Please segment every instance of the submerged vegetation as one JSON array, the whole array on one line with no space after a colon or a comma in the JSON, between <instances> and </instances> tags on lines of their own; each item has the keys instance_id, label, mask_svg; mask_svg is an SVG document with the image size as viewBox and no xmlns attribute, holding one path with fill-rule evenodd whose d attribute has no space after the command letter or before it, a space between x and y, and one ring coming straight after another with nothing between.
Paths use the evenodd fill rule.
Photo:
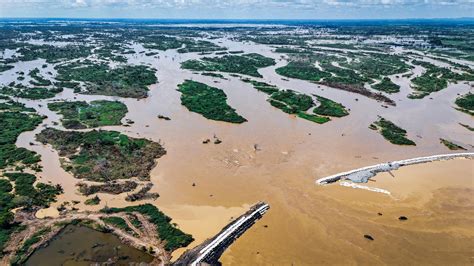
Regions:
<instances>
[{"instance_id":1,"label":"submerged vegetation","mask_svg":"<svg viewBox=\"0 0 474 266\"><path fill-rule=\"evenodd\" d=\"M392 122L382 117L379 117L378 121L375 122L368 127L371 129L376 130L380 132L384 138L393 144L402 145L411 145L415 146L417 144L411 140L406 137L407 131L399 127Z\"/></svg>"},{"instance_id":2,"label":"submerged vegetation","mask_svg":"<svg viewBox=\"0 0 474 266\"><path fill-rule=\"evenodd\" d=\"M51 128L45 129L36 136L37 140L45 144L48 143L58 150L60 156L68 158L68 160L63 162L62 167L73 174L76 178L104 182L119 179L124 179L135 177L148 180L150 171L155 164L155 160L163 156L166 152L160 144L146 139L140 139L132 138L115 131L97 131L95 130L87 132L62 131Z\"/></svg>"},{"instance_id":3,"label":"submerged vegetation","mask_svg":"<svg viewBox=\"0 0 474 266\"><path fill-rule=\"evenodd\" d=\"M192 112L198 113L209 119L234 123L242 123L248 121L237 113L235 110L227 104L227 96L223 91L217 88L209 86L205 84L189 80L186 80L184 83L180 84L178 89L181 93L181 103Z\"/></svg>"},{"instance_id":4,"label":"submerged vegetation","mask_svg":"<svg viewBox=\"0 0 474 266\"><path fill-rule=\"evenodd\" d=\"M265 57L259 54L251 53L252 54L232 55L227 55L220 57L205 57L199 60L189 60L182 63L181 68L198 71L212 71L234 73L247 75L257 77L263 77L258 72L259 68L267 67L275 64L275 61L273 59Z\"/></svg>"},{"instance_id":5,"label":"submerged vegetation","mask_svg":"<svg viewBox=\"0 0 474 266\"><path fill-rule=\"evenodd\" d=\"M466 150L465 148L450 141L442 138L440 138L440 143L444 144L449 150Z\"/></svg>"},{"instance_id":6,"label":"submerged vegetation","mask_svg":"<svg viewBox=\"0 0 474 266\"><path fill-rule=\"evenodd\" d=\"M65 128L70 129L80 129L114 125L121 125L121 120L127 112L127 108L125 104L117 101L109 101L97 100L89 103L83 101L77 102L55 102L47 104L49 109L63 115L62 123Z\"/></svg>"}]
</instances>

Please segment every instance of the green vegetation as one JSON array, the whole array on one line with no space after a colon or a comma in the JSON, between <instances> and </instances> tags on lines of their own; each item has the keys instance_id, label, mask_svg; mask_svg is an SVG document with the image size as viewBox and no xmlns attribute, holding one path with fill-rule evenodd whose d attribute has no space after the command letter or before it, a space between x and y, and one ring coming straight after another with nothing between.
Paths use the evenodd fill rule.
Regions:
<instances>
[{"instance_id":1,"label":"green vegetation","mask_svg":"<svg viewBox=\"0 0 474 266\"><path fill-rule=\"evenodd\" d=\"M471 115L474 115L474 94L470 93L458 97L455 101L455 103L459 108L456 109Z\"/></svg>"},{"instance_id":2,"label":"green vegetation","mask_svg":"<svg viewBox=\"0 0 474 266\"><path fill-rule=\"evenodd\" d=\"M35 86L47 86L52 85L51 81L50 81L39 75L40 71L37 67L29 72L29 76L33 79L29 83Z\"/></svg>"},{"instance_id":3,"label":"green vegetation","mask_svg":"<svg viewBox=\"0 0 474 266\"><path fill-rule=\"evenodd\" d=\"M376 90L382 91L388 93L396 93L400 91L400 86L392 82L389 77L384 77L381 82L374 85L372 85L372 88Z\"/></svg>"},{"instance_id":4,"label":"green vegetation","mask_svg":"<svg viewBox=\"0 0 474 266\"><path fill-rule=\"evenodd\" d=\"M236 113L234 109L227 104L227 96L223 91L217 88L209 86L205 84L189 80L187 80L181 84L180 83L178 91L182 92L181 99L181 103L191 111L198 113L209 119L234 123L242 123L247 121L246 119Z\"/></svg>"},{"instance_id":5,"label":"green vegetation","mask_svg":"<svg viewBox=\"0 0 474 266\"><path fill-rule=\"evenodd\" d=\"M117 101L96 100L91 102L90 104L84 101L74 102L56 102L47 104L49 109L63 115L62 123L65 128L70 129L80 129L97 127L102 126L117 125L121 125L121 120L126 114L128 110L125 104Z\"/></svg>"},{"instance_id":6,"label":"green vegetation","mask_svg":"<svg viewBox=\"0 0 474 266\"><path fill-rule=\"evenodd\" d=\"M100 202L101 201L99 197L97 195L91 198L86 199L84 202L85 205L98 205Z\"/></svg>"},{"instance_id":7,"label":"green vegetation","mask_svg":"<svg viewBox=\"0 0 474 266\"><path fill-rule=\"evenodd\" d=\"M34 99L32 100L41 99L45 99L54 97L58 93L63 91L63 87L53 87L49 88L41 87L32 87L32 88L24 86L20 84L18 84L13 87L4 87L0 88L0 94L8 95L10 96L28 99Z\"/></svg>"},{"instance_id":8,"label":"green vegetation","mask_svg":"<svg viewBox=\"0 0 474 266\"><path fill-rule=\"evenodd\" d=\"M273 93L268 100L272 106L278 108L287 113L292 114L296 114L300 112L305 112L314 105L312 98L309 95L301 94L291 90L280 90L280 91Z\"/></svg>"},{"instance_id":9,"label":"green vegetation","mask_svg":"<svg viewBox=\"0 0 474 266\"><path fill-rule=\"evenodd\" d=\"M104 221L106 224L110 224L111 226L116 227L122 230L131 235L138 236L136 232L131 228L128 226L125 220L119 217L113 216L109 216L111 217L101 217L100 219Z\"/></svg>"},{"instance_id":10,"label":"green vegetation","mask_svg":"<svg viewBox=\"0 0 474 266\"><path fill-rule=\"evenodd\" d=\"M394 144L401 145L417 145L413 141L407 138L406 135L407 131L395 125L395 124L388 120L379 116L379 120L370 125L371 129L379 131L385 139Z\"/></svg>"},{"instance_id":11,"label":"green vegetation","mask_svg":"<svg viewBox=\"0 0 474 266\"><path fill-rule=\"evenodd\" d=\"M450 141L442 138L440 138L440 143L444 144L449 150L466 150L465 148Z\"/></svg>"},{"instance_id":12,"label":"green vegetation","mask_svg":"<svg viewBox=\"0 0 474 266\"><path fill-rule=\"evenodd\" d=\"M185 47L177 50L180 53L198 52L202 53L209 52L226 50L226 48L225 47L221 47L213 43L208 41L198 40L185 39Z\"/></svg>"},{"instance_id":13,"label":"green vegetation","mask_svg":"<svg viewBox=\"0 0 474 266\"><path fill-rule=\"evenodd\" d=\"M393 74L407 70L408 66L398 57L389 57L385 58L377 55L349 54L352 58L351 62L345 57L341 57L325 53L296 53L291 55L291 61L285 66L276 69L276 72L282 76L317 82L321 84L347 91L357 93L376 100L383 101L391 105L395 105L394 101L379 93L375 93L365 88L363 84L374 81L372 79L381 79L383 75ZM316 67L316 62L319 67Z\"/></svg>"},{"instance_id":14,"label":"green vegetation","mask_svg":"<svg viewBox=\"0 0 474 266\"><path fill-rule=\"evenodd\" d=\"M464 127L470 131L474 131L474 127L472 127L466 124L460 123L459 124Z\"/></svg>"},{"instance_id":15,"label":"green vegetation","mask_svg":"<svg viewBox=\"0 0 474 266\"><path fill-rule=\"evenodd\" d=\"M210 72L204 72L202 73L201 74L201 75L206 76L215 77L225 79L225 78L222 74Z\"/></svg>"},{"instance_id":16,"label":"green vegetation","mask_svg":"<svg viewBox=\"0 0 474 266\"><path fill-rule=\"evenodd\" d=\"M23 104L11 101L0 104L0 127L0 169L20 163L27 165L33 165L40 161L40 156L35 153L24 148L19 148L14 145L19 135L23 132L33 130L41 123L44 118L34 113L35 110L31 108L26 108Z\"/></svg>"},{"instance_id":17,"label":"green vegetation","mask_svg":"<svg viewBox=\"0 0 474 266\"><path fill-rule=\"evenodd\" d=\"M320 104L320 105L315 108L314 108L313 112L316 114L320 115L336 117L341 117L349 115L349 113L342 104L338 103L327 98L315 95Z\"/></svg>"},{"instance_id":18,"label":"green vegetation","mask_svg":"<svg viewBox=\"0 0 474 266\"><path fill-rule=\"evenodd\" d=\"M307 62L301 61L292 61L285 66L278 68L274 71L278 74L286 77L312 81L319 81L323 79L331 76L331 74L327 72L323 71L311 64Z\"/></svg>"},{"instance_id":19,"label":"green vegetation","mask_svg":"<svg viewBox=\"0 0 474 266\"><path fill-rule=\"evenodd\" d=\"M26 173L3 173L11 181L15 183L15 196L14 201L16 205L21 206L28 208L33 206L48 207L51 203L56 201L56 196L64 192L60 185L53 186L48 184L43 183L39 183L35 186L32 186L36 180L36 176Z\"/></svg>"},{"instance_id":20,"label":"green vegetation","mask_svg":"<svg viewBox=\"0 0 474 266\"><path fill-rule=\"evenodd\" d=\"M129 192L137 188L138 184L137 182L128 180L124 182L116 182L115 180L110 182L106 182L102 184L93 184L89 185L85 183L81 183L77 184L80 193L87 196L93 194L98 193L119 194L126 192Z\"/></svg>"},{"instance_id":21,"label":"green vegetation","mask_svg":"<svg viewBox=\"0 0 474 266\"><path fill-rule=\"evenodd\" d=\"M36 179L35 175L24 173L4 173L3 176L9 179L0 178L0 254L3 249L4 244L9 240L10 235L16 231L21 230L23 227L13 221L14 216L11 210L15 208L19 208L34 209L38 207L48 207L51 203L56 201L56 196L63 192L62 187L58 185L54 186L42 183L38 183L34 186ZM14 186L12 186L12 182L14 182Z\"/></svg>"},{"instance_id":22,"label":"green vegetation","mask_svg":"<svg viewBox=\"0 0 474 266\"><path fill-rule=\"evenodd\" d=\"M62 61L85 57L89 56L91 52L89 47L84 46L80 45L70 45L62 47L50 45L24 45L17 51L22 55L19 59L22 61L28 61L35 60L41 58L46 59L46 62L51 63L57 63Z\"/></svg>"},{"instance_id":23,"label":"green vegetation","mask_svg":"<svg viewBox=\"0 0 474 266\"><path fill-rule=\"evenodd\" d=\"M93 94L137 98L143 98L147 96L148 86L157 82L154 70L144 65L125 65L112 68L105 64L94 64L90 62L84 63L73 63L56 66L58 73L57 80L64 81L81 81L85 83L85 90L77 91L84 94Z\"/></svg>"},{"instance_id":24,"label":"green vegetation","mask_svg":"<svg viewBox=\"0 0 474 266\"><path fill-rule=\"evenodd\" d=\"M51 228L47 227L42 229L41 229L33 234L30 238L25 240L21 248L17 251L15 255L10 262L12 266L13 265L22 265L27 261L30 248L30 247L37 243L41 240L43 236L51 231Z\"/></svg>"},{"instance_id":25,"label":"green vegetation","mask_svg":"<svg viewBox=\"0 0 474 266\"><path fill-rule=\"evenodd\" d=\"M158 208L153 205L149 204L145 204L143 205L134 206L130 206L123 208L106 208L101 211L106 212L104 213L137 212L146 215L151 222L156 225L157 231L159 236L161 240L165 241L165 250L172 251L181 247L185 247L194 240L191 235L183 233L180 229L176 228L171 222L171 218L162 213Z\"/></svg>"},{"instance_id":26,"label":"green vegetation","mask_svg":"<svg viewBox=\"0 0 474 266\"><path fill-rule=\"evenodd\" d=\"M460 74L453 72L449 69L437 66L427 62L414 60L412 64L420 65L427 70L420 76L414 78L411 81L414 86L411 87L416 91L408 96L409 98L416 99L423 98L433 92L439 91L446 88L449 82L466 81L474 81L474 75L466 74Z\"/></svg>"},{"instance_id":27,"label":"green vegetation","mask_svg":"<svg viewBox=\"0 0 474 266\"><path fill-rule=\"evenodd\" d=\"M142 139L132 138L114 131L97 131L95 130L87 132L62 131L48 127L36 136L37 140L45 144L48 143L58 150L60 155L66 157L70 160L61 164L65 170L69 171L77 178L103 182L118 179L124 179L132 177L138 177L142 179L149 179L149 173L155 164L155 160L163 156L166 152L163 147L159 144L146 139Z\"/></svg>"},{"instance_id":28,"label":"green vegetation","mask_svg":"<svg viewBox=\"0 0 474 266\"><path fill-rule=\"evenodd\" d=\"M326 98L315 95L320 103L320 105L315 108L312 115L306 112L315 105L313 99L309 95L301 94L291 90L279 90L276 86L246 78L242 79L242 81L252 84L254 88L271 96L268 99L271 105L289 114L295 114L299 117L307 120L321 124L325 123L331 120L328 116L339 117L345 116L349 114L343 105Z\"/></svg>"},{"instance_id":29,"label":"green vegetation","mask_svg":"<svg viewBox=\"0 0 474 266\"><path fill-rule=\"evenodd\" d=\"M268 84L268 83L258 81L246 78L242 78L244 79L240 79L244 82L252 84L254 88L260 91L270 95L273 93L278 92L279 90L276 86Z\"/></svg>"},{"instance_id":30,"label":"green vegetation","mask_svg":"<svg viewBox=\"0 0 474 266\"><path fill-rule=\"evenodd\" d=\"M189 60L182 63L181 68L198 71L213 71L233 73L243 74L256 77L262 77L258 72L258 68L267 67L275 64L274 60L255 53L250 54L234 55L227 55L220 57L205 57L199 60Z\"/></svg>"},{"instance_id":31,"label":"green vegetation","mask_svg":"<svg viewBox=\"0 0 474 266\"><path fill-rule=\"evenodd\" d=\"M302 112L301 112L296 115L299 117L316 123L321 124L328 122L331 120L329 117L327 117L316 115L309 114Z\"/></svg>"},{"instance_id":32,"label":"green vegetation","mask_svg":"<svg viewBox=\"0 0 474 266\"><path fill-rule=\"evenodd\" d=\"M14 68L15 67L11 65L1 64L0 67L0 73Z\"/></svg>"}]
</instances>

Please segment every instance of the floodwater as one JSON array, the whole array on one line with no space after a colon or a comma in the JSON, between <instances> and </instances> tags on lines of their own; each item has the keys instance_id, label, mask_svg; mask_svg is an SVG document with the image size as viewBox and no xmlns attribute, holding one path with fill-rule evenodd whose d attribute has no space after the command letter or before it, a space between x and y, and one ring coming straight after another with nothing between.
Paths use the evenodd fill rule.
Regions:
<instances>
[{"instance_id":1,"label":"floodwater","mask_svg":"<svg viewBox=\"0 0 474 266\"><path fill-rule=\"evenodd\" d=\"M422 172L432 168L431 164L401 169L395 179L382 175L376 178L378 186L388 178L394 182L381 187L401 194L392 198L382 194L334 185L318 186L313 182L318 178L355 168L382 162L450 152L439 142L439 138L445 138L456 142L472 151L472 133L457 123L472 124L472 117L454 109L453 104L457 95L473 90L469 84L452 84L446 89L419 100L405 98L411 91L406 78L391 77L393 81L402 86L401 92L391 96L397 103L396 107L384 108L380 103L362 96L295 79L284 80L273 71L287 62L269 46L233 42L227 39L216 39L229 49L258 53L275 58L278 65L259 70L266 82L309 94L313 93L336 100L350 109L350 115L321 125L283 113L266 102L266 95L255 90L248 84L226 74L226 80L204 76L179 68L179 62L198 57L194 54L179 54L173 51L160 52L158 57L147 57L143 54L129 55L129 63L145 63L157 68L158 84L150 86L149 97L141 100L89 95L75 95L69 89L57 95L55 99L83 100L116 99L125 103L130 111L125 118L136 122L129 127L115 126L103 128L122 132L132 137L142 137L162 142L168 152L151 172L152 191L161 195L154 203L177 223L182 230L193 235L196 240L191 247L214 235L233 218L246 211L249 206L262 200L271 205L269 212L226 251L222 258L222 263L233 265L280 264L312 265L317 264L376 264L391 263L472 264L474 245L472 188L474 177L472 161L441 162L432 165L444 171ZM186 79L193 79L223 89L228 96L228 103L249 121L239 125L207 120L198 114L190 112L180 104L180 94L175 88ZM46 108L46 101L23 101L49 117L35 131L22 134L16 144L42 154L43 172L39 174L42 182L61 183L66 191L55 205L40 215L55 215L54 208L65 200L85 200L77 193L75 185L78 181L60 167L58 154L49 146L35 142L34 135L54 122L59 122L60 117ZM417 143L417 147L404 147L391 144L367 127L377 119L377 114L387 118L408 131L408 137ZM94 210L105 206L129 206L124 197L101 194L102 201L99 206L86 206L78 203L77 208ZM202 144L202 140L215 136L223 140L222 145ZM158 113L170 117L171 121L158 120ZM439 182L439 186L424 185L431 179ZM375 241L364 239L363 234L373 235ZM409 220L401 222L397 217L407 215ZM450 185L452 180L459 180L457 188ZM185 250L181 249L173 254L174 259ZM139 52L144 48L137 44L134 49ZM254 151L254 144L258 144L260 151ZM421 68L417 68L413 71L420 75Z\"/></svg>"},{"instance_id":2,"label":"floodwater","mask_svg":"<svg viewBox=\"0 0 474 266\"><path fill-rule=\"evenodd\" d=\"M94 263L101 263L114 262L114 265L126 265L151 262L154 258L146 253L121 243L120 239L111 233L102 233L83 226L67 225L59 234L53 238L47 247L36 250L24 265L31 266L43 266L58 265L73 266L90 265Z\"/></svg>"}]
</instances>

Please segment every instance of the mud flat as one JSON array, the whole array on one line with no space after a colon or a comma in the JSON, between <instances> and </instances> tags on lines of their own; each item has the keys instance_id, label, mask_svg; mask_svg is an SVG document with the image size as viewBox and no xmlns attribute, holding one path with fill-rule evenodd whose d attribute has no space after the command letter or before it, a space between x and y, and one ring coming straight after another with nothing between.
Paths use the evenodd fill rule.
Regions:
<instances>
[{"instance_id":1,"label":"mud flat","mask_svg":"<svg viewBox=\"0 0 474 266\"><path fill-rule=\"evenodd\" d=\"M420 164L432 162L437 161L454 159L459 158L463 158L470 159L474 158L474 153L454 153L456 154L433 155L434 156L421 157L378 164L340 173L319 179L316 182L316 184L322 185L336 182L340 180L350 180L356 183L367 183L369 179L373 177L378 173L383 172L387 172L398 169L401 167L416 164Z\"/></svg>"}]
</instances>

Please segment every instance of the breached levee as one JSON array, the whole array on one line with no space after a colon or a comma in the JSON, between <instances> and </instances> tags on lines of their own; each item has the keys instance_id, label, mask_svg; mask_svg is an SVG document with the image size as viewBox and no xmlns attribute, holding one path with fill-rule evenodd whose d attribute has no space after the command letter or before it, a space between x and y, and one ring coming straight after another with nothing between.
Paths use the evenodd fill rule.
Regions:
<instances>
[{"instance_id":1,"label":"breached levee","mask_svg":"<svg viewBox=\"0 0 474 266\"><path fill-rule=\"evenodd\" d=\"M349 171L340 173L326 177L316 180L316 184L323 185L336 182L342 180L349 180L356 183L366 183L369 179L373 177L377 174L381 172L387 172L399 169L400 167L417 164L427 163L436 161L449 160L453 159L462 158L470 159L474 158L474 153L470 152L466 153L461 153L447 154L428 156L389 162L374 165L356 169Z\"/></svg>"}]
</instances>

